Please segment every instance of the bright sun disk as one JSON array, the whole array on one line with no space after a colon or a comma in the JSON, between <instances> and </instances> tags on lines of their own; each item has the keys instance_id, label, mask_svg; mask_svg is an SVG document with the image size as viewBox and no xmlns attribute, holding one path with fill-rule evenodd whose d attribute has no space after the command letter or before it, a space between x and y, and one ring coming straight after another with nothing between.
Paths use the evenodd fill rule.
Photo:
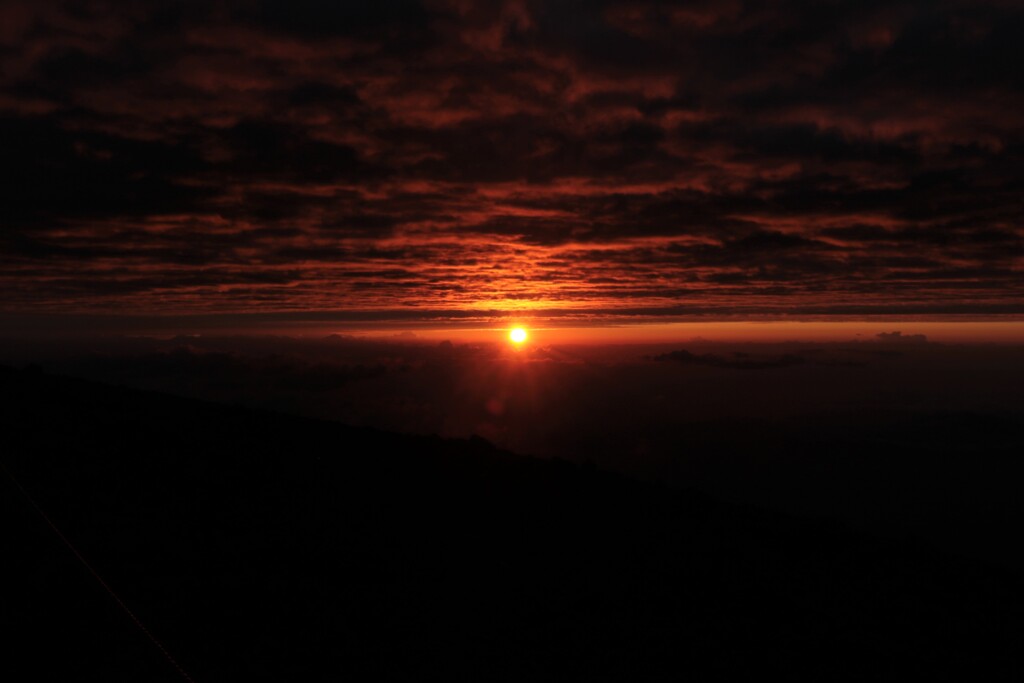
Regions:
<instances>
[{"instance_id":1,"label":"bright sun disk","mask_svg":"<svg viewBox=\"0 0 1024 683\"><path fill-rule=\"evenodd\" d=\"M525 329L521 327L514 327L509 333L509 337L512 342L516 344L520 344L524 342L527 338L527 333Z\"/></svg>"}]
</instances>

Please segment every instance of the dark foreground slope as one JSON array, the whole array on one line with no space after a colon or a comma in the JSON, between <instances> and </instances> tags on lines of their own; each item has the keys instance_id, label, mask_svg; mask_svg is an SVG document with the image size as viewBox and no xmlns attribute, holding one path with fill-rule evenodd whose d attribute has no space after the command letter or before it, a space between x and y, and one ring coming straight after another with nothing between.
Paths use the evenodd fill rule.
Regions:
<instances>
[{"instance_id":1,"label":"dark foreground slope","mask_svg":"<svg viewBox=\"0 0 1024 683\"><path fill-rule=\"evenodd\" d=\"M777 674L826 680L862 680L900 672L921 680L952 677L1011 679L1020 673L1021 593L1018 577L919 548L857 536L840 528L734 507L558 461L517 458L479 442L406 437L1 369L3 462L138 617L198 681L426 680L523 681L747 680ZM182 679L4 475L0 490L6 580L0 590L0 626L5 634L3 667L19 680L173 681Z\"/></svg>"}]
</instances>

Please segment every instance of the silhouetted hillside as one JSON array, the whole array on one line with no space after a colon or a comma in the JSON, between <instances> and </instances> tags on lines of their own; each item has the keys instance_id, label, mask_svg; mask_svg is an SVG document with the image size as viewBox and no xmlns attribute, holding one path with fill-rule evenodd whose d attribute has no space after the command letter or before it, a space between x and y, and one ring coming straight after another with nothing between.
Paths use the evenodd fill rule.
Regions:
<instances>
[{"instance_id":1,"label":"silhouetted hillside","mask_svg":"<svg viewBox=\"0 0 1024 683\"><path fill-rule=\"evenodd\" d=\"M411 437L0 368L3 461L76 547L197 681L376 681L757 680L768 677L861 680L904 674L919 680L954 677L1009 680L1020 674L1019 647L1024 630L1019 577L918 547L870 539L834 526L726 504L561 461L519 458L483 442ZM7 564L0 615L9 650L2 668L20 672L13 680L173 681L182 679L4 476L0 490Z\"/></svg>"}]
</instances>

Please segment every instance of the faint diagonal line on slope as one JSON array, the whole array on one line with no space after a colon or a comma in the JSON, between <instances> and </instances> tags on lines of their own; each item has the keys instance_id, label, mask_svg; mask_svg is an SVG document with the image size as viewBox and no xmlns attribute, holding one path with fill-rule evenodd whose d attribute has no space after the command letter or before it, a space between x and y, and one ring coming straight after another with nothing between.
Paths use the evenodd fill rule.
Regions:
<instances>
[{"instance_id":1,"label":"faint diagonal line on slope","mask_svg":"<svg viewBox=\"0 0 1024 683\"><path fill-rule=\"evenodd\" d=\"M184 680L193 683L197 683L170 653L160 640L150 631L77 549L36 502L14 474L0 461L0 466L29 503L50 528L103 588L137 627L159 650Z\"/></svg>"}]
</instances>

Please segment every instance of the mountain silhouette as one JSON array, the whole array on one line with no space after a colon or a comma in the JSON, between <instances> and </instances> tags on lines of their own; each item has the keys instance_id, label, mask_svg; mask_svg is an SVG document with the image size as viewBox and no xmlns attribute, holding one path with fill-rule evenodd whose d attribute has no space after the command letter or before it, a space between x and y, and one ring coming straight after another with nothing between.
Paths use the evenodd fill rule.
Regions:
<instances>
[{"instance_id":1,"label":"mountain silhouette","mask_svg":"<svg viewBox=\"0 0 1024 683\"><path fill-rule=\"evenodd\" d=\"M562 460L519 457L479 439L457 440L401 435L103 385L25 370L0 369L3 481L0 485L6 568L0 615L12 680L181 681L181 676L34 509L33 502L195 681L577 681L744 680L766 677L860 680L896 676L1013 678L1020 674L1021 586L1018 574L920 546L857 534L837 524L735 505Z\"/></svg>"}]
</instances>

